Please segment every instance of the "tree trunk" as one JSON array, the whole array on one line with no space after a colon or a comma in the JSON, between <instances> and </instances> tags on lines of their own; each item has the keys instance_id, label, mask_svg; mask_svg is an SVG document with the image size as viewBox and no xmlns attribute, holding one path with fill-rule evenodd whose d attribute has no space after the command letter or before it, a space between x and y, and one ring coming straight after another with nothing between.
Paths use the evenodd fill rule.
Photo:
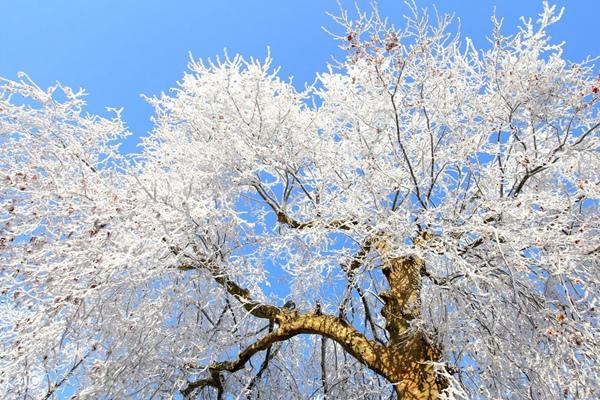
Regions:
<instances>
[{"instance_id":1,"label":"tree trunk","mask_svg":"<svg viewBox=\"0 0 600 400\"><path fill-rule=\"evenodd\" d=\"M437 399L447 384L437 376L431 362L438 362L441 356L441 352L419 329L411 328L411 321L421 317L420 293L421 289L421 278L424 265L422 259L412 256L384 259L384 265L383 272L389 285L389 290L380 294L385 304L381 313L386 320L386 329L390 337L390 341L387 347L388 358L383 369L384 376L394 385L399 399Z\"/></svg>"},{"instance_id":2,"label":"tree trunk","mask_svg":"<svg viewBox=\"0 0 600 400\"><path fill-rule=\"evenodd\" d=\"M385 345L377 341L369 339L339 316L323 315L319 307L310 313L302 313L296 310L256 302L248 291L227 278L221 273L214 279L231 294L254 316L268 320L277 324L277 328L240 352L237 359L232 361L215 362L208 366L212 376L188 383L181 391L186 398L190 398L196 390L210 385L222 393L221 373L226 372L233 373L241 369L256 353L269 349L274 343L284 341L301 334L315 334L333 340L342 346L346 351L371 370L385 378L393 385L399 400L436 400L447 386L447 382L436 375L433 364L441 359L441 350L417 327L411 325L411 321L421 318L421 279L424 268L424 261L414 256L386 257L386 244L383 240L376 246L383 260L383 272L389 286L389 290L379 294L384 302L382 314L386 321L385 328L389 336L389 342ZM208 263L208 267L214 272L222 272L216 266Z\"/></svg>"}]
</instances>

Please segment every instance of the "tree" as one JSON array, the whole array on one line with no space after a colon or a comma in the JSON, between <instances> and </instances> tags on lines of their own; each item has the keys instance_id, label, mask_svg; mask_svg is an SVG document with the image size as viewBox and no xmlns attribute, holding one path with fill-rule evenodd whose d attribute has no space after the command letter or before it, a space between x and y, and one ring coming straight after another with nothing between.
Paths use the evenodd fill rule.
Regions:
<instances>
[{"instance_id":1,"label":"tree","mask_svg":"<svg viewBox=\"0 0 600 400\"><path fill-rule=\"evenodd\" d=\"M527 19L513 36L504 36L496 19L489 50L478 50L449 31L450 17L439 17L434 25L415 7L402 30L390 25L376 13L334 17L345 30L337 37L348 56L302 92L278 77L270 62L245 61L238 56L206 64L194 61L173 94L147 99L155 108L154 127L137 154L122 154L118 145L128 133L116 109L111 119L83 114L83 94L57 84L44 91L23 75L20 81L4 80L0 105L0 290L0 394L7 399L92 398L399 398L404 399L471 398L592 399L599 395L600 193L599 83L590 60L575 64L562 59L562 46L551 43L545 29L561 17L547 3L535 25Z\"/></svg>"}]
</instances>

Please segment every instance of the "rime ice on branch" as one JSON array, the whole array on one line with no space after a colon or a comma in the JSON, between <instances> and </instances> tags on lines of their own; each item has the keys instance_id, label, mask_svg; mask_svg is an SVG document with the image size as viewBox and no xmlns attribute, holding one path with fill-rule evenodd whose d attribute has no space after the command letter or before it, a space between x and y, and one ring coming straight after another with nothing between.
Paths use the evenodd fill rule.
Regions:
<instances>
[{"instance_id":1,"label":"rime ice on branch","mask_svg":"<svg viewBox=\"0 0 600 400\"><path fill-rule=\"evenodd\" d=\"M139 154L122 155L117 146L127 133L117 111L112 119L82 114L83 96L59 85L44 91L28 80L1 82L0 119L0 397L9 399L64 398L74 393L80 398L228 398L348 398L455 399L478 398L589 399L599 397L599 259L600 143L598 105L600 83L590 61L575 64L562 59L562 46L552 43L545 30L560 18L547 4L536 23L525 20L514 35L504 36L496 19L488 50L478 50L468 41L449 34L450 18L441 16L433 25L415 8L401 30L390 25L376 13L334 17L345 30L336 36L348 57L318 77L318 84L300 92L277 76L269 57L262 63L237 57L206 63L194 61L173 94L147 99L155 108L154 126Z\"/></svg>"}]
</instances>

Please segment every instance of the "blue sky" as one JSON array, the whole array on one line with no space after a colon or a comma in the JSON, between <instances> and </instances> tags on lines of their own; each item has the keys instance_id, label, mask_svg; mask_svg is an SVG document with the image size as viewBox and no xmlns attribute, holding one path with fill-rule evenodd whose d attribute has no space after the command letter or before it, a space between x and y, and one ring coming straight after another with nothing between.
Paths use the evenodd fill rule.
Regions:
<instances>
[{"instance_id":1,"label":"blue sky","mask_svg":"<svg viewBox=\"0 0 600 400\"><path fill-rule=\"evenodd\" d=\"M151 109L140 96L157 94L174 86L186 67L189 51L197 58L206 58L221 54L226 47L230 54L241 53L245 56L264 57L268 45L283 77L293 76L298 87L313 80L316 72L322 71L333 54L340 54L337 45L321 27L337 28L325 13L338 11L336 0L269 0L255 1L233 0L51 0L0 0L0 76L15 80L18 71L25 71L41 86L48 86L58 81L73 87L84 87L88 93L89 112L104 113L105 106L124 107L124 118L136 137L145 134L150 127ZM431 7L434 3L441 12L453 12L461 18L462 34L473 38L478 45L485 45L485 37L491 30L490 16L496 4L497 15L505 17L506 32L512 31L520 15L535 16L541 9L541 1L473 0L421 0L418 5ZM567 6L563 22L550 31L556 40L566 41L566 57L575 60L600 53L600 45L596 28L600 14L600 0L562 1L555 4ZM380 0L379 5L383 14L400 25L406 8L400 0ZM353 8L353 1L341 0L346 7ZM367 9L368 1L359 0L358 4Z\"/></svg>"}]
</instances>

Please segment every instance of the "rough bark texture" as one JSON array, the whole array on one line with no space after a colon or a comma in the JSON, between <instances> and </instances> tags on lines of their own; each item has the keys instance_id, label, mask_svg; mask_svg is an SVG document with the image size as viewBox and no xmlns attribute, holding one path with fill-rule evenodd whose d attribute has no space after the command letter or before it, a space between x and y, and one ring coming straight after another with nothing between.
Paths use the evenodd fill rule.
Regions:
<instances>
[{"instance_id":1,"label":"rough bark texture","mask_svg":"<svg viewBox=\"0 0 600 400\"><path fill-rule=\"evenodd\" d=\"M437 399L446 385L436 377L432 362L439 361L441 354L434 344L430 343L420 331L411 329L410 325L411 321L421 316L420 297L422 271L424 267L422 260L412 256L391 258L385 261L383 272L388 282L390 289L386 292L379 294L385 303L382 313L386 320L386 326L390 339L389 343L386 349L389 359L384 374L389 381L395 384L395 389L400 399Z\"/></svg>"},{"instance_id":2,"label":"rough bark texture","mask_svg":"<svg viewBox=\"0 0 600 400\"><path fill-rule=\"evenodd\" d=\"M238 358L232 361L212 363L209 367L210 377L189 383L181 392L188 398L198 389L211 386L222 394L221 374L226 372L233 373L241 369L256 353L269 349L272 344L289 339L299 334L315 334L333 340L365 366L386 379L392 384L399 399L437 399L447 384L436 375L433 364L441 359L441 351L418 329L412 326L410 322L421 317L420 295L424 268L423 261L415 256L387 257L387 245L383 239L376 247L383 260L383 272L390 289L379 294L385 304L381 312L386 321L385 327L390 340L384 344L369 339L345 321L344 316L322 315L320 309L310 313L305 313L256 302L252 298L250 292L231 281L214 264L208 264L203 267L219 272L215 279L224 289L237 298L248 311L256 317L267 319L277 324L277 328L239 353Z\"/></svg>"}]
</instances>

